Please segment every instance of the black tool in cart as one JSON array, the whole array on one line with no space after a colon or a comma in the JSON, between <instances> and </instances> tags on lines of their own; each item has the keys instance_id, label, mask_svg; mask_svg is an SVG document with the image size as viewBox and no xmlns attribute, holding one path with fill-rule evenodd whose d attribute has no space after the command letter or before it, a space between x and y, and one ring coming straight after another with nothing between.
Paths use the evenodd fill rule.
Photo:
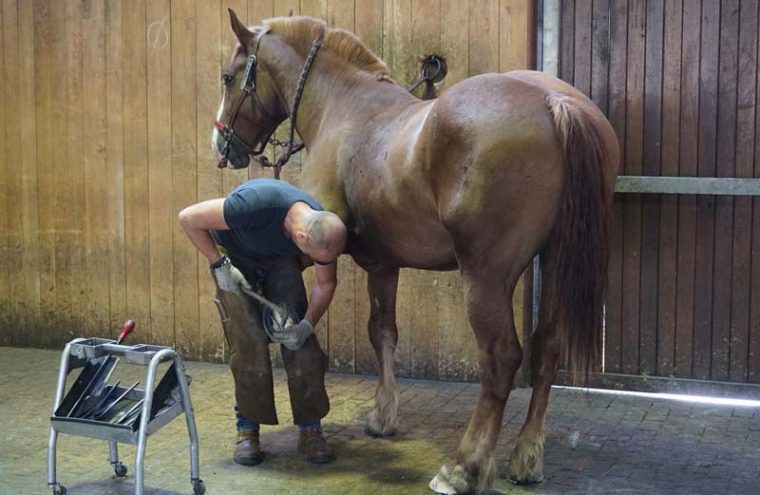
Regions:
<instances>
[{"instance_id":1,"label":"black tool in cart","mask_svg":"<svg viewBox=\"0 0 760 495\"><path fill-rule=\"evenodd\" d=\"M135 495L142 495L144 484L143 464L147 443L147 437L184 412L190 440L191 481L194 495L202 495L206 488L199 476L199 451L197 434L188 386L189 379L184 372L184 366L179 355L169 347L139 344L125 346L124 341L136 325L129 319L123 326L117 340L97 338L77 338L68 343L62 353L51 424L48 454L48 483L55 495L65 495L68 490L56 480L56 446L59 433L109 440L109 460L117 476L126 476L127 468L119 461L117 442L136 444L135 473ZM124 387L120 381L109 383L120 360L128 364L147 367L144 389L137 388L140 382ZM160 364L172 361L155 389L156 374ZM76 370L80 371L70 388L66 391L67 376Z\"/></svg>"}]
</instances>

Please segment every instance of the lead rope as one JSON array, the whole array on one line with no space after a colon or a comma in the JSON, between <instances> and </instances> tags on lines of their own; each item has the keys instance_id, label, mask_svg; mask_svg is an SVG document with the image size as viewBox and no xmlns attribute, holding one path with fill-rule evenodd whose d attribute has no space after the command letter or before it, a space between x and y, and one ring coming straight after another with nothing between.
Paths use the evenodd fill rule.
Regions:
<instances>
[{"instance_id":1,"label":"lead rope","mask_svg":"<svg viewBox=\"0 0 760 495\"><path fill-rule=\"evenodd\" d=\"M314 60L323 42L323 37L321 34L313 43L302 70L295 95L291 114L290 123L289 139L287 143L287 150L272 164L265 156L261 155L254 158L259 162L262 167L270 167L274 169L274 177L279 180L282 167L288 162L292 155L300 151L304 148L304 143L300 141L295 143L295 130L297 114L300 103L307 78ZM282 145L286 144L273 138L269 141L274 145Z\"/></svg>"}]
</instances>

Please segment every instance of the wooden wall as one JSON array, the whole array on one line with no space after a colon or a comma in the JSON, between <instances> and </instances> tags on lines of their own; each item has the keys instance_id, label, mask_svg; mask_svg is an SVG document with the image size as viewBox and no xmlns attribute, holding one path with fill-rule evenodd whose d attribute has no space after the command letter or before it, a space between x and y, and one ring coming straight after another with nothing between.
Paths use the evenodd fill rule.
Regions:
<instances>
[{"instance_id":1,"label":"wooden wall","mask_svg":"<svg viewBox=\"0 0 760 495\"><path fill-rule=\"evenodd\" d=\"M623 175L759 178L760 126L758 122L759 7L755 0L574 0L561 2L560 76L588 94L608 116L618 134L624 156ZM616 222L611 249L609 298L607 306L605 364L607 373L760 383L760 199L750 197L628 194L616 196Z\"/></svg>"},{"instance_id":2,"label":"wooden wall","mask_svg":"<svg viewBox=\"0 0 760 495\"><path fill-rule=\"evenodd\" d=\"M224 348L208 270L180 229L175 215L187 204L223 195L260 171L218 171L209 150L211 124L220 96L219 74L234 45L226 9L232 8L251 25L270 16L297 14L312 15L354 32L387 61L398 83L407 84L418 76L418 57L434 52L446 57L450 71L444 86L478 73L528 67L532 50L532 2L528 0L257 0L0 0L0 345L58 348L74 336L114 336L120 323L128 317L138 321L134 341L174 345L188 359L224 360ZM400 283L398 372L402 375L446 379L475 379L476 373L474 342L465 319L460 281L456 273L442 274L404 270ZM366 276L347 258L340 260L340 284L334 302L317 330L323 347L328 351L332 370L374 373L374 356L366 335ZM298 183L300 156L287 165L283 179Z\"/></svg>"}]
</instances>

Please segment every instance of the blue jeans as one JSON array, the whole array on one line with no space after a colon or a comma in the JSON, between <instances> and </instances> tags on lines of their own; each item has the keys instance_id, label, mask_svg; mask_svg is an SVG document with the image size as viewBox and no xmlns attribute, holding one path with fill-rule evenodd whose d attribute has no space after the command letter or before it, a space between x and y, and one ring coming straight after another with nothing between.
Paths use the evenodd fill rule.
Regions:
<instances>
[{"instance_id":1,"label":"blue jeans","mask_svg":"<svg viewBox=\"0 0 760 495\"><path fill-rule=\"evenodd\" d=\"M250 430L259 431L260 427L259 423L250 420L244 416L240 413L237 404L235 407L236 423L237 429L240 430L245 429ZM321 421L317 419L317 421L299 424L298 427L300 431L308 429L321 429Z\"/></svg>"}]
</instances>

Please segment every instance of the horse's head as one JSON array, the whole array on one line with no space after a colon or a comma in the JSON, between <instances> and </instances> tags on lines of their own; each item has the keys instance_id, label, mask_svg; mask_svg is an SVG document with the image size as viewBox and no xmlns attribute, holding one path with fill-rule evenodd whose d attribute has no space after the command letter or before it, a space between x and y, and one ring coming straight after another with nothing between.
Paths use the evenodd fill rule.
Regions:
<instances>
[{"instance_id":1,"label":"horse's head","mask_svg":"<svg viewBox=\"0 0 760 495\"><path fill-rule=\"evenodd\" d=\"M216 116L212 138L212 146L220 159L219 166L237 169L248 167L251 156L261 154L269 138L276 128L287 116L287 111L279 100L269 73L259 64L258 55L261 38L266 32L266 28L255 28L251 31L243 25L235 13L230 9L230 20L232 29L239 41L229 64L222 71L221 78L224 88L224 94Z\"/></svg>"}]
</instances>

